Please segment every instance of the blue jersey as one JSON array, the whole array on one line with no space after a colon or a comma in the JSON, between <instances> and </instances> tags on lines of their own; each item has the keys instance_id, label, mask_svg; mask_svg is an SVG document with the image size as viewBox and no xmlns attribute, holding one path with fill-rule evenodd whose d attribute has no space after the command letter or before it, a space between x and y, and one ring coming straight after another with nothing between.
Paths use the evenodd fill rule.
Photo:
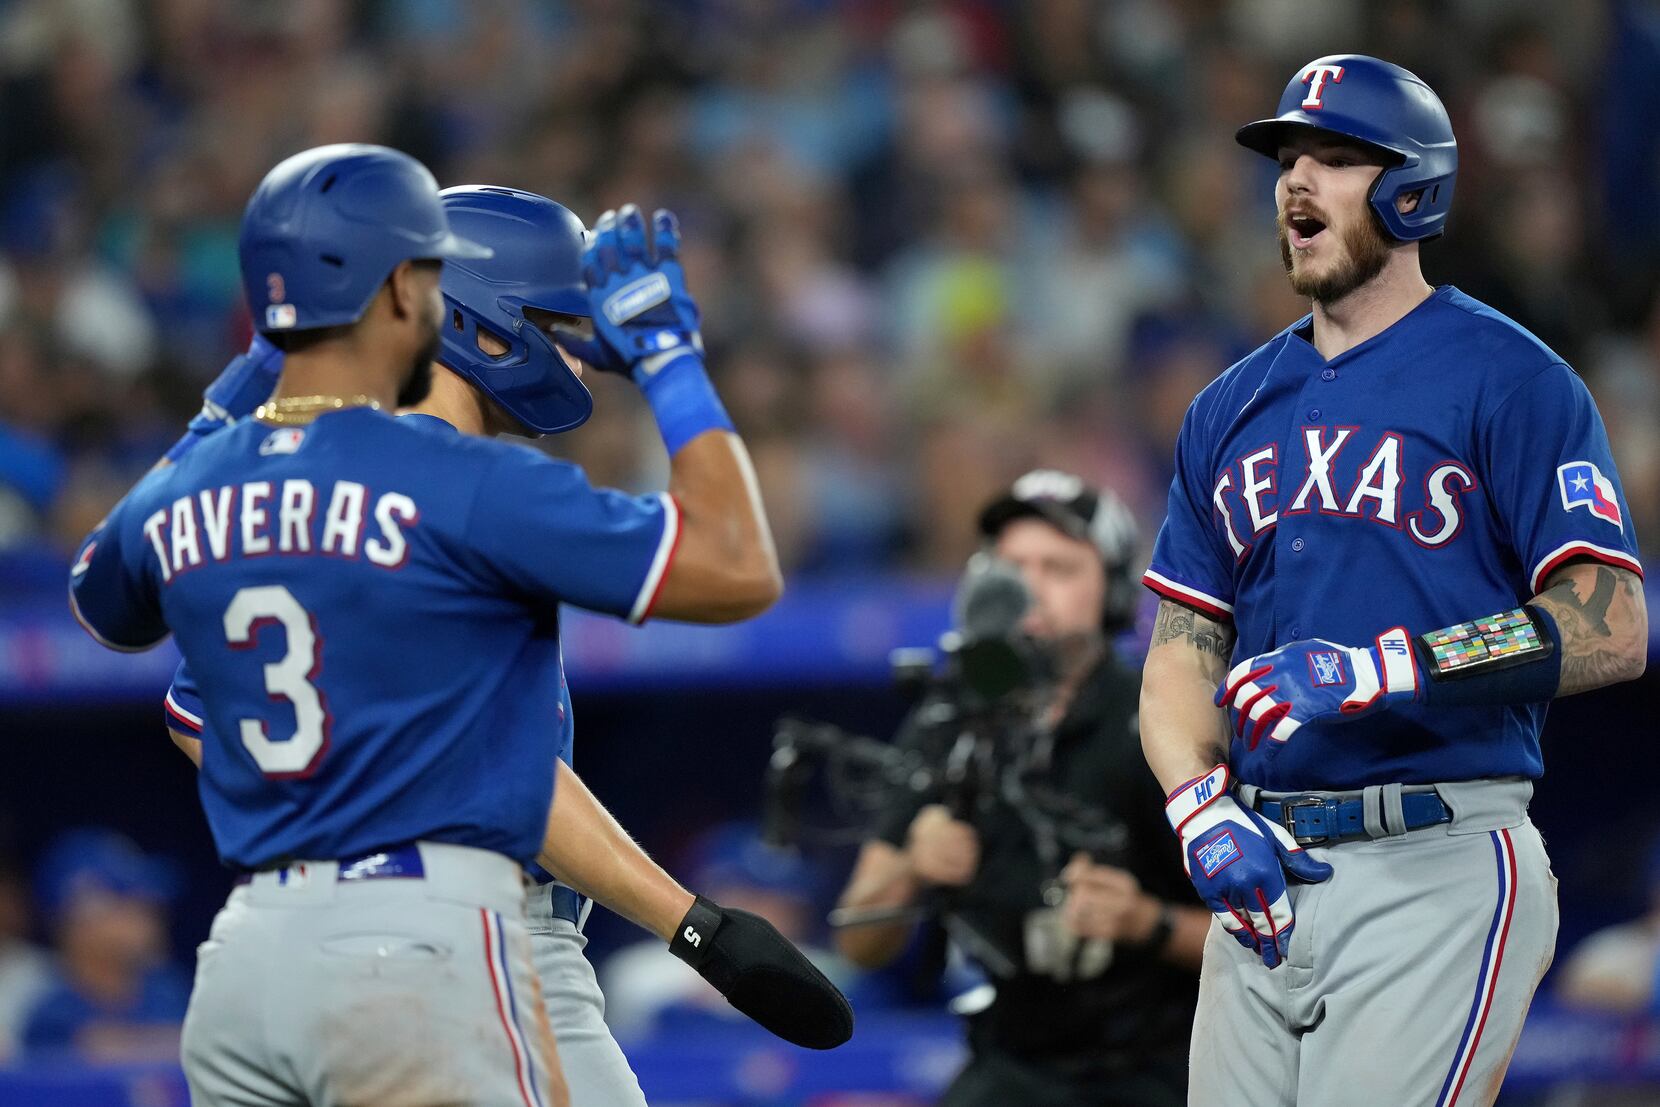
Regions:
<instances>
[{"instance_id":1,"label":"blue jersey","mask_svg":"<svg viewBox=\"0 0 1660 1107\"><path fill-rule=\"evenodd\" d=\"M1443 287L1386 331L1327 362L1313 347L1308 316L1229 369L1194 399L1179 435L1168 512L1144 583L1162 596L1235 624L1237 661L1309 637L1360 646L1395 625L1417 634L1518 606L1539 592L1552 570L1573 559L1590 558L1641 573L1635 537L1602 420L1584 383L1551 350L1512 320L1450 287ZM1364 719L1306 725L1272 760L1234 740L1229 759L1239 779L1273 790L1342 789L1395 782L1424 783L1543 773L1539 742L1546 704L1477 707L1402 706Z\"/></svg>"},{"instance_id":2,"label":"blue jersey","mask_svg":"<svg viewBox=\"0 0 1660 1107\"><path fill-rule=\"evenodd\" d=\"M199 740L214 741L206 737L205 706L187 662L181 661L164 698L164 714L171 729L194 736ZM561 670L560 679L560 698L551 716L550 725L556 730L556 746L558 758L574 768L574 728L568 686ZM527 870L538 883L552 881L554 877L538 865L530 865Z\"/></svg>"},{"instance_id":3,"label":"blue jersey","mask_svg":"<svg viewBox=\"0 0 1660 1107\"><path fill-rule=\"evenodd\" d=\"M646 617L672 555L679 517L668 496L631 497L592 489L579 469L518 446L460 435L440 420L352 408L295 428L248 422L214 435L182 460L145 478L89 539L72 573L72 599L87 629L115 648L146 648L171 631L200 687L204 742L200 794L222 859L248 869L290 858L338 858L415 838L483 847L528 862L541 844L559 751L569 729L549 724L554 705L565 702L556 612L563 601L639 621Z\"/></svg>"}]
</instances>

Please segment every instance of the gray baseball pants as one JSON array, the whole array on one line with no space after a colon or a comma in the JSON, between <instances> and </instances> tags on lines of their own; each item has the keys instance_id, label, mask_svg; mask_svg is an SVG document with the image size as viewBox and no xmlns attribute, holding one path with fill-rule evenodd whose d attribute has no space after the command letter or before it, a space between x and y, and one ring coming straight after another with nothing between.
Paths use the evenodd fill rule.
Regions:
<instances>
[{"instance_id":1,"label":"gray baseball pants","mask_svg":"<svg viewBox=\"0 0 1660 1107\"><path fill-rule=\"evenodd\" d=\"M515 861L493 852L445 844L419 843L422 877L340 880L335 861L299 862L257 875L235 888L198 951L198 966L180 1048L195 1107L544 1107L554 1045L533 967L522 870Z\"/></svg>"},{"instance_id":2,"label":"gray baseball pants","mask_svg":"<svg viewBox=\"0 0 1660 1107\"><path fill-rule=\"evenodd\" d=\"M1477 1107L1495 1099L1536 987L1552 960L1558 922L1556 884L1541 837L1525 814L1532 783L1494 780L1434 786L1455 817L1449 824L1308 848L1312 855L1334 866L1328 882L1290 888L1296 920L1286 963L1271 971L1215 924L1206 944L1192 1044L1189 1103L1195 1107L1328 1107L1343 1103L1398 1107ZM1246 787L1242 799L1252 803L1256 790Z\"/></svg>"},{"instance_id":3,"label":"gray baseball pants","mask_svg":"<svg viewBox=\"0 0 1660 1107\"><path fill-rule=\"evenodd\" d=\"M572 1107L647 1107L646 1099L628 1062L604 1020L604 1000L593 966L583 952L587 943L579 923L555 913L549 884L531 889L529 904L529 924L534 965L541 982L547 1015L557 1041L561 1064L570 1090Z\"/></svg>"}]
</instances>

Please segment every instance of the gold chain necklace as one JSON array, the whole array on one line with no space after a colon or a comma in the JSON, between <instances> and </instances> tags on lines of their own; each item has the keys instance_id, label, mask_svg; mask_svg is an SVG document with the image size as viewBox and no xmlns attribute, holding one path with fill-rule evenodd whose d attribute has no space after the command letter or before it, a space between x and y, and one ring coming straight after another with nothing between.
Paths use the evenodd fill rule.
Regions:
<instances>
[{"instance_id":1,"label":"gold chain necklace","mask_svg":"<svg viewBox=\"0 0 1660 1107\"><path fill-rule=\"evenodd\" d=\"M372 410L380 410L381 404L368 395L359 394L348 397L319 395L277 398L266 402L256 409L255 416L258 421L279 425L309 424L320 414L352 407L366 407Z\"/></svg>"}]
</instances>

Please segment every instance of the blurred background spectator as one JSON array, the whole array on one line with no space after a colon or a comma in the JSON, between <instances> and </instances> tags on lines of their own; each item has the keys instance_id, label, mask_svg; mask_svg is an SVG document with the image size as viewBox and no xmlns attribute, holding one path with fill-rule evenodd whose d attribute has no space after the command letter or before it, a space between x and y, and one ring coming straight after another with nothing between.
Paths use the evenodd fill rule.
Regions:
<instances>
[{"instance_id":1,"label":"blurred background spectator","mask_svg":"<svg viewBox=\"0 0 1660 1107\"><path fill-rule=\"evenodd\" d=\"M48 983L25 1015L21 1036L23 1051L36 1056L70 1055L87 1062L101 1063L177 1058L178 1030L188 1003L190 978L169 960L165 906L177 891L177 876L168 862L147 856L125 837L107 830L77 829L62 834L45 853L37 878L39 902L53 936L56 956Z\"/></svg>"},{"instance_id":2,"label":"blurred background spectator","mask_svg":"<svg viewBox=\"0 0 1660 1107\"><path fill-rule=\"evenodd\" d=\"M1635 518L1650 533L1660 515L1655 299L1660 223L1654 118L1660 117L1660 36L1650 3L1583 5L1417 1L1325 5L1317 19L1275 1L1069 0L1007 6L959 0L617 3L427 0L210 4L124 0L11 0L0 10L0 546L66 543L94 521L192 408L198 386L245 342L248 325L236 284L236 219L253 182L279 157L309 144L346 139L391 142L427 160L444 184L488 178L553 194L589 219L626 198L680 209L721 386L755 450L787 568L956 565L970 507L1037 459L1115 486L1156 526L1175 420L1196 385L1299 314L1274 257L1267 169L1241 156L1230 131L1269 108L1289 69L1335 42L1378 50L1423 75L1446 99L1460 131L1462 160L1451 250L1432 246L1426 269L1518 316L1603 389L1632 401L1613 429ZM607 390L591 427L549 447L588 462L601 478L645 486L664 466L627 390Z\"/></svg>"},{"instance_id":3,"label":"blurred background spectator","mask_svg":"<svg viewBox=\"0 0 1660 1107\"><path fill-rule=\"evenodd\" d=\"M1657 987L1660 970L1660 844L1650 850L1644 874L1649 909L1640 917L1595 931L1568 953L1558 973L1557 994L1564 1002L1582 1008L1626 1016L1660 1014Z\"/></svg>"},{"instance_id":4,"label":"blurred background spectator","mask_svg":"<svg viewBox=\"0 0 1660 1107\"><path fill-rule=\"evenodd\" d=\"M50 960L46 952L28 941L30 911L26 880L13 858L0 851L0 1065L19 1054L24 1022L51 981Z\"/></svg>"}]
</instances>

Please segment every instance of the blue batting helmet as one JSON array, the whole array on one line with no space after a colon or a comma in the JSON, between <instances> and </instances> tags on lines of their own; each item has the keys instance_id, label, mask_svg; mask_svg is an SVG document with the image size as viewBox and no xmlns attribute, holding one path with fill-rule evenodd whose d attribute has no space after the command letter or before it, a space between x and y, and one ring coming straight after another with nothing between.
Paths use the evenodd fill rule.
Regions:
<instances>
[{"instance_id":1,"label":"blue batting helmet","mask_svg":"<svg viewBox=\"0 0 1660 1107\"><path fill-rule=\"evenodd\" d=\"M1302 67L1286 86L1274 118L1252 122L1236 131L1239 144L1275 159L1289 128L1311 128L1354 139L1384 155L1390 162L1371 190L1370 202L1388 233L1401 242L1421 240L1443 234L1450 207L1457 167L1457 149L1448 114L1437 95L1420 78L1399 66L1365 55L1334 55L1316 59ZM1396 206L1400 196L1421 191L1416 209L1402 214Z\"/></svg>"},{"instance_id":2,"label":"blue batting helmet","mask_svg":"<svg viewBox=\"0 0 1660 1107\"><path fill-rule=\"evenodd\" d=\"M446 215L454 230L493 249L491 259L446 264L440 283L449 317L443 329L441 362L478 386L527 428L545 435L579 427L592 414L592 397L545 330L524 315L527 308L586 318L591 314L581 268L586 229L580 219L560 204L534 193L494 186L458 186L440 193ZM507 352L493 358L477 345L480 327L507 344Z\"/></svg>"},{"instance_id":3,"label":"blue batting helmet","mask_svg":"<svg viewBox=\"0 0 1660 1107\"><path fill-rule=\"evenodd\" d=\"M244 212L239 247L244 287L255 324L262 333L298 331L353 323L362 317L376 293L399 263L413 259L484 258L491 252L450 232L433 175L419 161L397 150L368 144L337 144L310 149L286 159L271 170L256 189Z\"/></svg>"}]
</instances>

